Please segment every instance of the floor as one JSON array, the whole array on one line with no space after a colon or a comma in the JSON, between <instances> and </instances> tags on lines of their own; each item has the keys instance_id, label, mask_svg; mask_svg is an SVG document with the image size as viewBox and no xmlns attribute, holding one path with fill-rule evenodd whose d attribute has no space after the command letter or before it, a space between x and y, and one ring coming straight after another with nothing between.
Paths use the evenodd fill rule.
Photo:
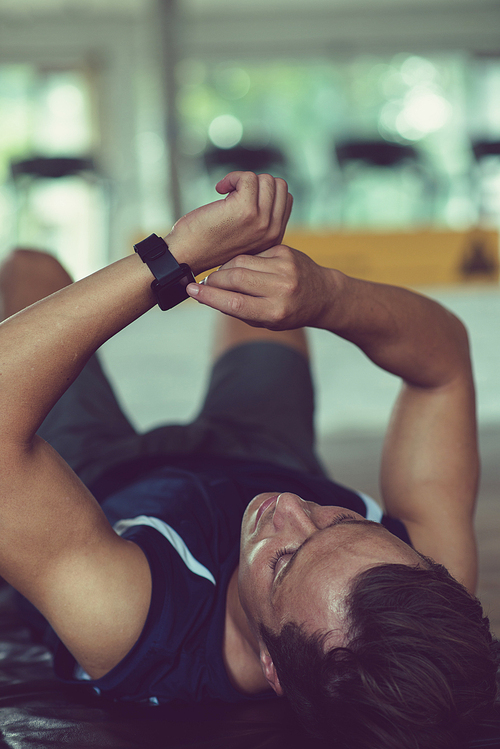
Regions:
<instances>
[{"instance_id":1,"label":"floor","mask_svg":"<svg viewBox=\"0 0 500 749\"><path fill-rule=\"evenodd\" d=\"M210 360L210 343L217 313L189 301L167 314L154 309L104 346L103 355L106 368L117 389L122 404L138 429L145 429L166 421L187 422L196 412L202 397ZM397 379L377 369L355 348L323 331L311 330L310 336L317 393L317 419L318 449L325 463L338 480L378 497L378 465L383 433L398 386ZM482 478L477 511L477 527L480 555L480 576L479 595L497 633L500 637L500 382L497 374L500 370L500 288L487 286L424 290L460 316L469 328L477 386L482 462Z\"/></svg>"}]
</instances>

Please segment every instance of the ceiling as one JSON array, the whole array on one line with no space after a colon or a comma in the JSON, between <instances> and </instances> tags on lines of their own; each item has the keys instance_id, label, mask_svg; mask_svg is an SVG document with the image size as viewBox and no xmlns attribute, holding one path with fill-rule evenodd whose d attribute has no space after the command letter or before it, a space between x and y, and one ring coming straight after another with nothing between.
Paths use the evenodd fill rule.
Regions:
<instances>
[{"instance_id":1,"label":"ceiling","mask_svg":"<svg viewBox=\"0 0 500 749\"><path fill-rule=\"evenodd\" d=\"M119 20L136 26L139 18L143 25L161 29L161 38L170 37L172 26L176 26L174 42L182 41L184 53L216 58L224 57L293 59L313 53L319 57L348 56L409 50L420 54L450 50L463 50L475 55L500 57L500 3L496 0L0 0L0 42L7 48L19 43L25 51L33 45L55 46L72 45L76 31L91 38L104 29L104 21L113 29Z\"/></svg>"},{"instance_id":2,"label":"ceiling","mask_svg":"<svg viewBox=\"0 0 500 749\"><path fill-rule=\"evenodd\" d=\"M314 10L323 11L347 10L354 11L362 9L376 10L395 8L399 9L408 8L422 9L427 7L433 10L470 7L475 8L498 6L497 0L307 0L307 5L301 0L225 0L0 0L0 14L23 15L27 13L42 14L50 14L75 11L92 15L99 13L148 13L159 1L168 4L177 2L178 10L188 15L195 14L216 14L227 13L233 16L238 14L275 13L282 12L286 14L291 12L302 11L309 13Z\"/></svg>"}]
</instances>

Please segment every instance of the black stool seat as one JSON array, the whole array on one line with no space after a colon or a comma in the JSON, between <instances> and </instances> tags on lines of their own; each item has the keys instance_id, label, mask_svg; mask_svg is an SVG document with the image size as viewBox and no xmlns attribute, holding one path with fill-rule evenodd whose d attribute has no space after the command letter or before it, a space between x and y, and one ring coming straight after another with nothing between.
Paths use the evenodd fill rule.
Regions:
<instances>
[{"instance_id":1,"label":"black stool seat","mask_svg":"<svg viewBox=\"0 0 500 749\"><path fill-rule=\"evenodd\" d=\"M243 145L239 145L228 149L216 148L218 147L209 148L204 154L205 165L209 171L215 168L222 167L232 170L251 171L258 173L274 172L278 169L285 167L285 158L283 154L279 149L270 146L255 148L250 148Z\"/></svg>"},{"instance_id":2,"label":"black stool seat","mask_svg":"<svg viewBox=\"0 0 500 749\"><path fill-rule=\"evenodd\" d=\"M14 162L10 165L12 177L15 179L25 175L37 178L59 178L71 176L89 171L95 171L95 166L92 158L60 157L47 157L37 156L32 158Z\"/></svg>"},{"instance_id":3,"label":"black stool seat","mask_svg":"<svg viewBox=\"0 0 500 749\"><path fill-rule=\"evenodd\" d=\"M413 146L406 144L402 144L380 140L358 140L339 143L335 148L337 159L341 168L349 162L356 161L361 161L372 166L383 167L393 167L404 162L419 160L417 152Z\"/></svg>"}]
</instances>

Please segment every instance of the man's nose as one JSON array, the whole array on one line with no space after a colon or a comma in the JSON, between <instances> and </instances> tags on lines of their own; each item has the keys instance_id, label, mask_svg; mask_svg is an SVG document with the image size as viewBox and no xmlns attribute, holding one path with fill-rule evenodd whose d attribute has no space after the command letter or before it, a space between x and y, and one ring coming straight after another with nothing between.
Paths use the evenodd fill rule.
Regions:
<instances>
[{"instance_id":1,"label":"man's nose","mask_svg":"<svg viewBox=\"0 0 500 749\"><path fill-rule=\"evenodd\" d=\"M290 493L283 493L278 496L275 507L273 518L273 522L276 530L280 530L288 524L308 535L318 529L312 519L308 504L297 495Z\"/></svg>"}]
</instances>

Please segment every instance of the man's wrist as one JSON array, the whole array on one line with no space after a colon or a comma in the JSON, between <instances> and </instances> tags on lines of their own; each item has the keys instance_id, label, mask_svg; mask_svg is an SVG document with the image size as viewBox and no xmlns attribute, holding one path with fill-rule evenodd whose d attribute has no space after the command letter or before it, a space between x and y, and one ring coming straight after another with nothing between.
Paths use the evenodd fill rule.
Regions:
<instances>
[{"instance_id":1,"label":"man's wrist","mask_svg":"<svg viewBox=\"0 0 500 749\"><path fill-rule=\"evenodd\" d=\"M176 235L174 231L172 231L163 237L163 239L167 244L172 255L179 264L186 263L190 268L195 276L207 269L200 261L200 247L193 248L191 247L186 247L185 243L180 240Z\"/></svg>"},{"instance_id":2,"label":"man's wrist","mask_svg":"<svg viewBox=\"0 0 500 749\"><path fill-rule=\"evenodd\" d=\"M342 300L345 294L345 289L346 283L349 279L345 275L336 269L326 268L322 268L322 292L319 296L318 309L314 326L318 328L328 330L332 332L337 332L344 316L345 310Z\"/></svg>"},{"instance_id":3,"label":"man's wrist","mask_svg":"<svg viewBox=\"0 0 500 749\"><path fill-rule=\"evenodd\" d=\"M134 246L135 252L140 256L142 260L148 267L154 277L151 287L161 310L168 310L188 298L186 290L187 285L195 280L191 268L185 263L179 263L170 250L167 242L156 234L152 234Z\"/></svg>"}]
</instances>

